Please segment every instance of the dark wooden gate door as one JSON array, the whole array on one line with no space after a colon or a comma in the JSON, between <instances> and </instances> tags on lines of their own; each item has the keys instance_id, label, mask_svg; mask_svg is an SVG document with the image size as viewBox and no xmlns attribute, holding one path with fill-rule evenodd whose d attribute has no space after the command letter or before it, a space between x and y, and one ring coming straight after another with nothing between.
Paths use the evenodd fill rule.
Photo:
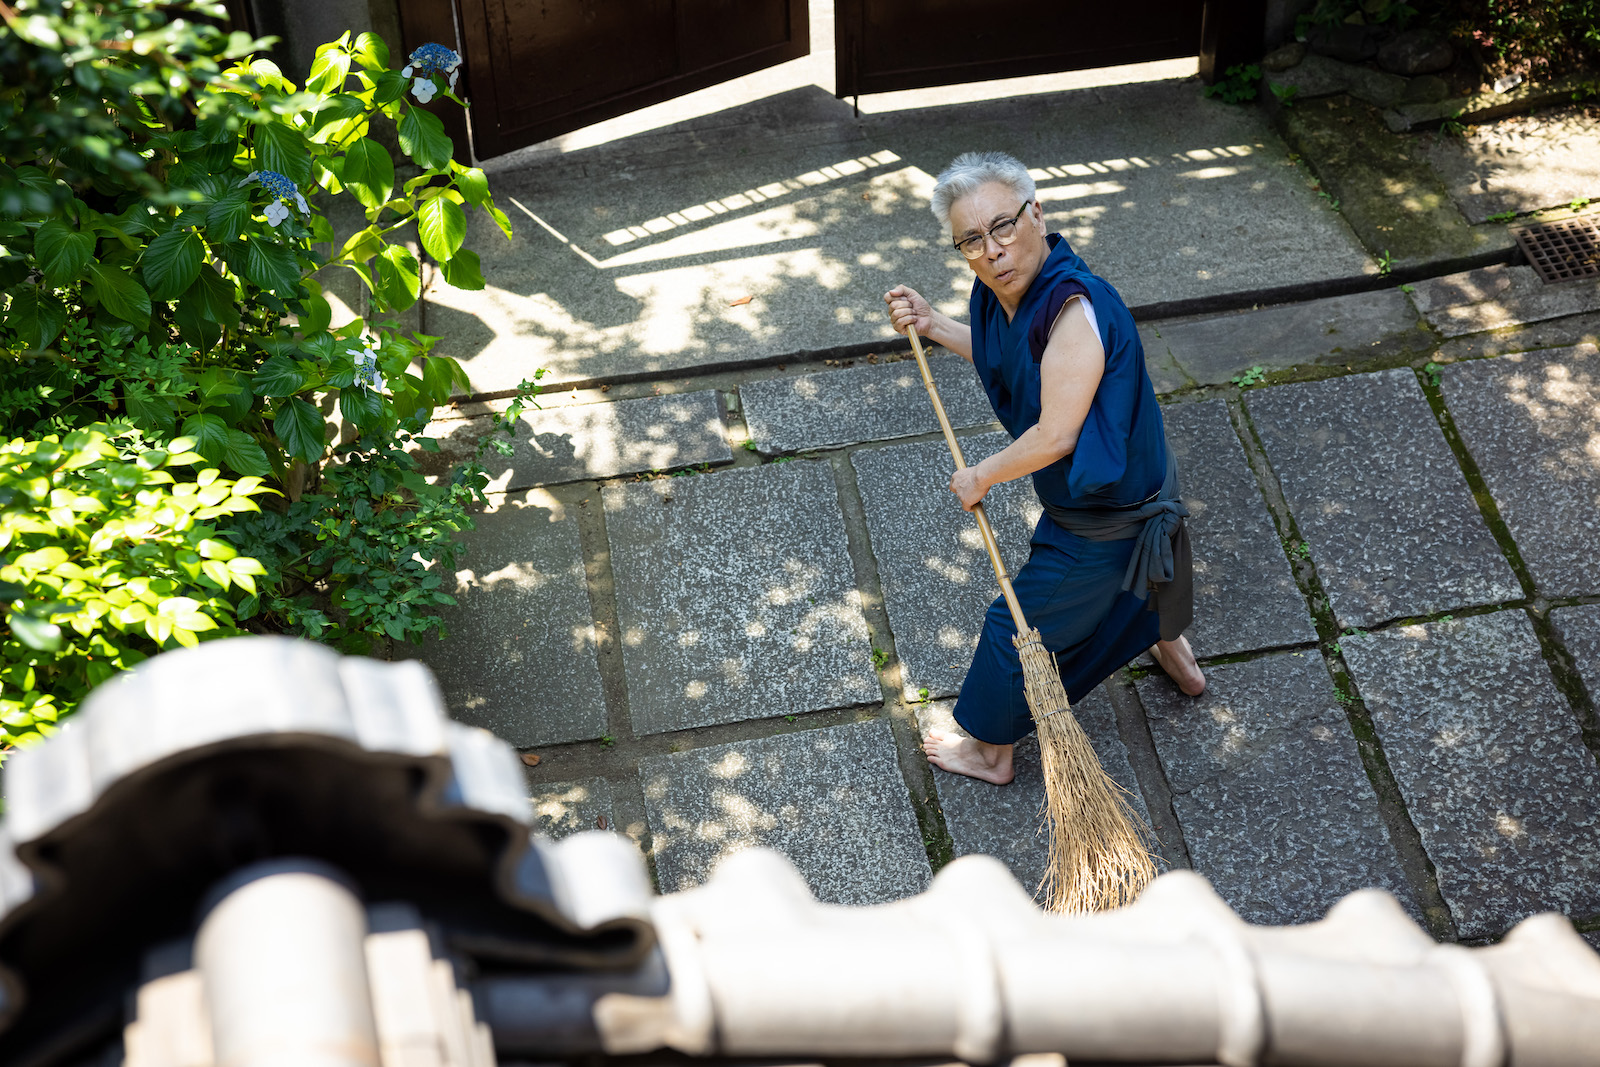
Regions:
<instances>
[{"instance_id":1,"label":"dark wooden gate door","mask_svg":"<svg viewBox=\"0 0 1600 1067\"><path fill-rule=\"evenodd\" d=\"M844 96L1065 71L1196 55L1201 52L1203 0L1036 0L1010 4L987 0L836 0L837 94ZM1211 0L1214 7L1227 7L1227 0Z\"/></svg>"},{"instance_id":2,"label":"dark wooden gate door","mask_svg":"<svg viewBox=\"0 0 1600 1067\"><path fill-rule=\"evenodd\" d=\"M487 158L809 53L807 0L455 0L455 12L449 0L400 0L407 48L429 41L458 42L463 56L473 149L478 158Z\"/></svg>"}]
</instances>

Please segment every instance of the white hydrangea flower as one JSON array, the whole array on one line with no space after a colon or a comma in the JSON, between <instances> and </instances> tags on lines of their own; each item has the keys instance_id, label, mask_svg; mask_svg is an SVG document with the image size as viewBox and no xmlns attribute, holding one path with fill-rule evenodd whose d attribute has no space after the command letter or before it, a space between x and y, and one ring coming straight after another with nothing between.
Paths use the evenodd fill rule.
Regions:
<instances>
[{"instance_id":1,"label":"white hydrangea flower","mask_svg":"<svg viewBox=\"0 0 1600 1067\"><path fill-rule=\"evenodd\" d=\"M282 201L276 200L265 206L264 215L270 226L276 227L288 217L290 208Z\"/></svg>"},{"instance_id":2,"label":"white hydrangea flower","mask_svg":"<svg viewBox=\"0 0 1600 1067\"><path fill-rule=\"evenodd\" d=\"M310 215L310 208L303 194L297 190L294 195L298 206L303 214Z\"/></svg>"},{"instance_id":3,"label":"white hydrangea flower","mask_svg":"<svg viewBox=\"0 0 1600 1067\"><path fill-rule=\"evenodd\" d=\"M437 87L431 78L415 78L413 85L412 94L419 103L428 103L437 92Z\"/></svg>"},{"instance_id":4,"label":"white hydrangea flower","mask_svg":"<svg viewBox=\"0 0 1600 1067\"><path fill-rule=\"evenodd\" d=\"M378 353L369 344L359 349L347 349L347 353L354 357L355 371L355 379L354 384L381 393L386 393L386 382L378 366Z\"/></svg>"}]
</instances>

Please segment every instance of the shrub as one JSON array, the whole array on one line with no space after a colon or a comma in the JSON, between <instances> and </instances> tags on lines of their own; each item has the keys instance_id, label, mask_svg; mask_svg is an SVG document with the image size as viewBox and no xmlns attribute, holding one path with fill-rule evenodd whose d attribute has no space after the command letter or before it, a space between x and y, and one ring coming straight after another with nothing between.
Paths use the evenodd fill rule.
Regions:
<instances>
[{"instance_id":1,"label":"shrub","mask_svg":"<svg viewBox=\"0 0 1600 1067\"><path fill-rule=\"evenodd\" d=\"M152 448L128 436L114 441L110 427L95 426L37 440L14 440L0 448L0 596L10 605L7 621L11 634L0 659L0 744L7 747L45 733L96 684L164 647L195 645L201 635L237 635L231 594L253 594L264 568L219 536L214 521L258 510L252 496L266 491L258 476L230 480L207 468L194 480L177 481L172 473L203 461L188 438L175 438L166 449Z\"/></svg>"},{"instance_id":2,"label":"shrub","mask_svg":"<svg viewBox=\"0 0 1600 1067\"><path fill-rule=\"evenodd\" d=\"M216 28L223 9L207 0L16 0L0 36L0 435L38 446L93 425L110 440L197 458L178 470L177 495L224 483L271 488L264 507L216 517L210 541L259 560L264 580L236 603L217 601L210 635L238 625L317 638L354 652L440 632L441 582L459 550L450 536L471 525L468 509L487 481L475 460L432 482L420 477L407 450L437 447L421 436L433 409L467 381L461 366L395 319L420 299L423 253L450 286L483 288L478 255L465 246L468 212L482 211L510 238L510 222L494 203L483 171L457 163L440 119L421 106L437 97L453 101L457 56L436 45L424 46L396 70L380 37L346 34L319 49L303 86L260 55L267 43ZM342 272L370 293L368 317L337 321L323 287ZM220 594L179 567L170 593L207 605ZM356 232L337 235L326 214L345 201ZM397 160L375 134L381 132L401 149ZM0 565L12 566L20 549L5 549ZM35 617L12 602L12 619Z\"/></svg>"}]
</instances>

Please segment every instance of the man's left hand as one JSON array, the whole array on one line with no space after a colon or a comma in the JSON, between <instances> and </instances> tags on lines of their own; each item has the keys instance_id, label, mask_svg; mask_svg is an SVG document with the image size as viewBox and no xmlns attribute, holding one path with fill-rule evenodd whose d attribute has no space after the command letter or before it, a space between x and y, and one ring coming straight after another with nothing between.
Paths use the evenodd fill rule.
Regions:
<instances>
[{"instance_id":1,"label":"man's left hand","mask_svg":"<svg viewBox=\"0 0 1600 1067\"><path fill-rule=\"evenodd\" d=\"M950 481L949 488L958 496L965 510L970 511L982 500L989 486L985 480L978 474L976 468L966 468L955 472Z\"/></svg>"}]
</instances>

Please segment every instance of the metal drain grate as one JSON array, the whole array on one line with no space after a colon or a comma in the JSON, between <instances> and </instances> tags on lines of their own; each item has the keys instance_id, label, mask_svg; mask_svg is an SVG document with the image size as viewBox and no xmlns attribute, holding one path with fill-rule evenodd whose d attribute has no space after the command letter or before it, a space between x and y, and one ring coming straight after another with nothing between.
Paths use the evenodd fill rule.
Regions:
<instances>
[{"instance_id":1,"label":"metal drain grate","mask_svg":"<svg viewBox=\"0 0 1600 1067\"><path fill-rule=\"evenodd\" d=\"M1531 264L1546 283L1600 276L1600 224L1591 218L1554 221L1516 229L1512 233Z\"/></svg>"}]
</instances>

